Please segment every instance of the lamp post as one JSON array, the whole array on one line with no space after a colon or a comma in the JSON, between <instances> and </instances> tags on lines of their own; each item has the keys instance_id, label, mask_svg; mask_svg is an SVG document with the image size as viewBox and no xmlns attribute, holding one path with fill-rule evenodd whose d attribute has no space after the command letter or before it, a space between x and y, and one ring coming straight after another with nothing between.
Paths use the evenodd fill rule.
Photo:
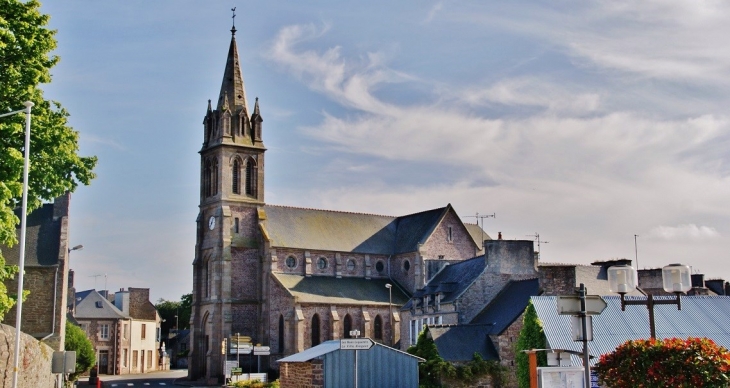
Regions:
<instances>
[{"instance_id":1,"label":"lamp post","mask_svg":"<svg viewBox=\"0 0 730 388\"><path fill-rule=\"evenodd\" d=\"M390 339L389 344L392 348L393 344L393 333L392 300L392 286L389 282L384 286L388 289L389 295L389 327L390 329L389 334Z\"/></svg>"},{"instance_id":2,"label":"lamp post","mask_svg":"<svg viewBox=\"0 0 730 388\"><path fill-rule=\"evenodd\" d=\"M3 117L24 112L26 116L24 151L23 184L21 211L21 229L19 247L19 267L16 315L16 333L14 355L13 378L12 388L17 388L18 377L20 350L21 321L22 305L24 268L25 254L26 230L27 210L28 179L29 161L30 139L31 109L34 105L30 100L23 103L27 108L0 115L0 117Z\"/></svg>"},{"instance_id":3,"label":"lamp post","mask_svg":"<svg viewBox=\"0 0 730 388\"><path fill-rule=\"evenodd\" d=\"M72 251L81 250L85 247L82 245L77 245L73 247L68 249L68 250L69 255Z\"/></svg>"},{"instance_id":4,"label":"lamp post","mask_svg":"<svg viewBox=\"0 0 730 388\"><path fill-rule=\"evenodd\" d=\"M690 277L691 271L689 266L680 264L671 264L662 268L663 287L666 292L675 294L675 299L667 300L655 300L653 295L647 295L647 299L631 300L625 300L625 294L636 288L643 292L637 285L637 272L633 267L626 265L613 266L607 269L607 273L609 285L609 290L620 294L622 311L625 311L625 305L646 305L648 310L650 325L650 334L652 339L656 339L656 333L654 311L654 305L676 305L679 311L681 308L681 294L685 293L691 289L691 281Z\"/></svg>"}]
</instances>

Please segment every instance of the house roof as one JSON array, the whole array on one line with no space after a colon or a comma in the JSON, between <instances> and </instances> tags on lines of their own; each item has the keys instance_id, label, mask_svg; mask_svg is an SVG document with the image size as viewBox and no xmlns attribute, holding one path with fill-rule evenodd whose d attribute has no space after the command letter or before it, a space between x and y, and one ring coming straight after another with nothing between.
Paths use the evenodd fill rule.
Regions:
<instances>
[{"instance_id":1,"label":"house roof","mask_svg":"<svg viewBox=\"0 0 730 388\"><path fill-rule=\"evenodd\" d=\"M475 224L465 223L464 224L468 232L477 245L479 249L478 254L484 254L483 247L483 241L492 239L481 227Z\"/></svg>"},{"instance_id":2,"label":"house roof","mask_svg":"<svg viewBox=\"0 0 730 388\"><path fill-rule=\"evenodd\" d=\"M474 353L479 353L482 358L486 360L499 360L499 356L497 351L489 338L490 331L492 331L492 325L488 324L480 324L476 325L448 325L444 326L440 325L432 326L428 326L429 334L436 345L439 354L444 360L454 362L472 360Z\"/></svg>"},{"instance_id":3,"label":"house roof","mask_svg":"<svg viewBox=\"0 0 730 388\"><path fill-rule=\"evenodd\" d=\"M298 302L305 303L368 305L380 304L387 306L390 300L389 290L384 286L391 281L385 279L339 278L328 276L306 276L276 273L272 275ZM396 306L402 305L408 301L408 296L396 287L392 287L392 304Z\"/></svg>"},{"instance_id":4,"label":"house roof","mask_svg":"<svg viewBox=\"0 0 730 388\"><path fill-rule=\"evenodd\" d=\"M306 362L320 357L324 355L335 351L340 350L340 340L329 340L318 345L300 352L278 360L278 362ZM409 357L414 358L421 362L426 360L421 358L399 350L394 348L389 347L373 341L374 343L373 347L378 347L382 349L402 354Z\"/></svg>"},{"instance_id":5,"label":"house roof","mask_svg":"<svg viewBox=\"0 0 730 388\"><path fill-rule=\"evenodd\" d=\"M77 292L76 295L77 302L74 316L77 320L80 319L126 319L131 318L118 309L105 298L95 290L91 290Z\"/></svg>"},{"instance_id":6,"label":"house roof","mask_svg":"<svg viewBox=\"0 0 730 388\"><path fill-rule=\"evenodd\" d=\"M445 267L431 279L425 287L414 294L413 298L418 298L427 295L431 295L442 292L443 296L440 303L451 303L470 287L475 280L486 268L486 262L483 255L474 258L451 264ZM412 298L402 309L409 309L412 307L413 300Z\"/></svg>"},{"instance_id":7,"label":"house roof","mask_svg":"<svg viewBox=\"0 0 730 388\"><path fill-rule=\"evenodd\" d=\"M61 236L62 218L58 217L54 217L54 204L45 204L41 207L28 214L26 224L26 233L25 266L50 266L59 264L59 255L61 248ZM3 255L8 264L17 265L19 261L20 253L20 244L16 244L12 247L2 247ZM16 208L16 216L20 217L20 210ZM20 225L18 225L17 233L19 241L20 229Z\"/></svg>"},{"instance_id":8,"label":"house roof","mask_svg":"<svg viewBox=\"0 0 730 388\"><path fill-rule=\"evenodd\" d=\"M470 323L473 324L491 324L491 329L489 334L500 334L510 326L524 311L528 304L530 297L539 295L540 291L539 283L538 279L530 279L526 280L511 280L507 284L500 292Z\"/></svg>"},{"instance_id":9,"label":"house roof","mask_svg":"<svg viewBox=\"0 0 730 388\"><path fill-rule=\"evenodd\" d=\"M679 311L675 305L656 305L654 309L657 338L671 338L706 337L726 348L730 348L730 296L683 296L681 302L683 308ZM603 296L608 306L601 314L593 316L593 341L588 341L590 354L596 357L593 362L597 362L598 356L611 352L619 345L631 339L645 339L650 337L648 310L643 306L626 306L625 311L621 311L620 296ZM571 339L571 316L557 314L557 296L536 296L531 298L543 327L549 348L554 349L582 350L582 344ZM674 297L654 296L654 300L671 299ZM576 357L575 362L580 362Z\"/></svg>"},{"instance_id":10,"label":"house roof","mask_svg":"<svg viewBox=\"0 0 730 388\"><path fill-rule=\"evenodd\" d=\"M279 206L265 205L263 209L266 216L263 225L274 247L279 247L331 251L363 253L389 255L417 251L419 244L424 244L447 213L454 211L450 204L444 207L398 217ZM470 234L475 233L474 225L466 229Z\"/></svg>"}]
</instances>

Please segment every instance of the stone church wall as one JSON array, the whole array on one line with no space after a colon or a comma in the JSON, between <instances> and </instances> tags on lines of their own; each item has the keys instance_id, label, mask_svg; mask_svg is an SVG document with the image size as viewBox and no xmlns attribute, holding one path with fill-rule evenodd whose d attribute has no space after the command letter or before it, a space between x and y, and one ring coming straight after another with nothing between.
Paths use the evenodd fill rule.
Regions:
<instances>
[{"instance_id":1,"label":"stone church wall","mask_svg":"<svg viewBox=\"0 0 730 388\"><path fill-rule=\"evenodd\" d=\"M421 248L421 254L428 259L439 259L442 255L444 260L466 260L475 256L476 248L475 243L462 223L454 212L449 211L435 229L429 238ZM451 228L451 239L449 239L449 228Z\"/></svg>"},{"instance_id":2,"label":"stone church wall","mask_svg":"<svg viewBox=\"0 0 730 388\"><path fill-rule=\"evenodd\" d=\"M258 279L261 272L260 255L258 249L244 248L231 248L231 291L230 295L232 299L247 300L256 300L259 294Z\"/></svg>"}]
</instances>

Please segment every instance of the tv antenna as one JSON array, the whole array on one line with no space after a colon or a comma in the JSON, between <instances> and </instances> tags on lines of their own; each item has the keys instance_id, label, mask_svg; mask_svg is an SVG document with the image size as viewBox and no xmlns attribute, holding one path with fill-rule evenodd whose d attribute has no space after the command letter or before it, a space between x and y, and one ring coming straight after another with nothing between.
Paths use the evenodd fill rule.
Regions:
<instances>
[{"instance_id":1,"label":"tv antenna","mask_svg":"<svg viewBox=\"0 0 730 388\"><path fill-rule=\"evenodd\" d=\"M541 255L541 243L545 243L546 244L550 242L548 241L542 241L540 238L539 232L538 234L537 232L533 235L526 235L529 237L533 237L538 244L538 260L540 259Z\"/></svg>"},{"instance_id":2,"label":"tv antenna","mask_svg":"<svg viewBox=\"0 0 730 388\"><path fill-rule=\"evenodd\" d=\"M478 212L473 216L465 216L465 218L475 218L476 220L477 226L480 226L481 232L482 233L481 244L482 249L484 249L484 219L487 218L496 218L496 213L484 215L480 215ZM481 220L481 226L479 223Z\"/></svg>"},{"instance_id":3,"label":"tv antenna","mask_svg":"<svg viewBox=\"0 0 730 388\"><path fill-rule=\"evenodd\" d=\"M93 277L95 280L95 285L94 289L98 288L97 287L97 282L96 284L97 278L102 276L105 278L104 289L105 291L107 288L107 274L98 274L96 275L91 275L88 277Z\"/></svg>"}]
</instances>

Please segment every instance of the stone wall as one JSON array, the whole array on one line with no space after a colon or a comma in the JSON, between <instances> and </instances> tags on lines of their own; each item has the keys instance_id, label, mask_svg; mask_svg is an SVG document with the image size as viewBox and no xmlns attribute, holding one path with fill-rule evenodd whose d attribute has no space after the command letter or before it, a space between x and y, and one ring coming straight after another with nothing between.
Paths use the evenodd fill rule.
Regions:
<instances>
[{"instance_id":1,"label":"stone wall","mask_svg":"<svg viewBox=\"0 0 730 388\"><path fill-rule=\"evenodd\" d=\"M281 388L320 388L324 386L323 365L323 361L314 359L308 362L294 363L283 363L280 367L280 375L279 382Z\"/></svg>"},{"instance_id":2,"label":"stone wall","mask_svg":"<svg viewBox=\"0 0 730 388\"><path fill-rule=\"evenodd\" d=\"M18 388L25 388L53 387L55 383L55 376L51 372L51 364L53 349L37 340L29 335L21 333L21 359L19 363L18 382ZM8 387L12 386L13 377L14 355L14 349L16 329L10 326L0 324L0 380L2 387Z\"/></svg>"}]
</instances>

